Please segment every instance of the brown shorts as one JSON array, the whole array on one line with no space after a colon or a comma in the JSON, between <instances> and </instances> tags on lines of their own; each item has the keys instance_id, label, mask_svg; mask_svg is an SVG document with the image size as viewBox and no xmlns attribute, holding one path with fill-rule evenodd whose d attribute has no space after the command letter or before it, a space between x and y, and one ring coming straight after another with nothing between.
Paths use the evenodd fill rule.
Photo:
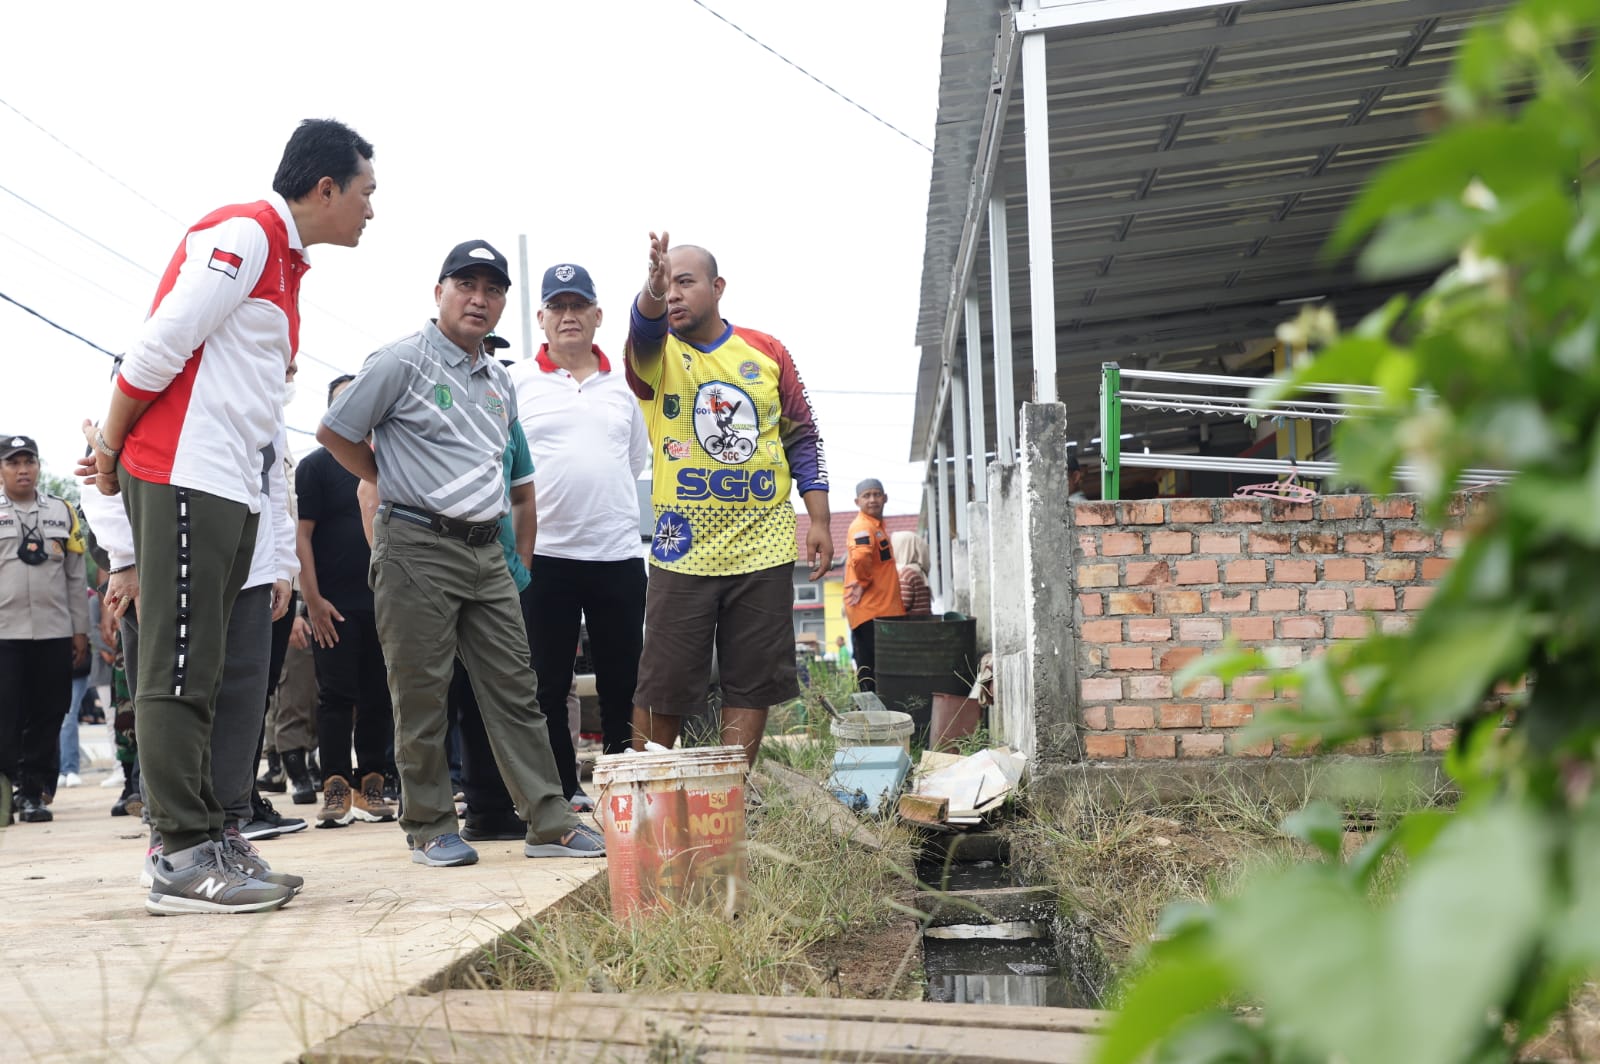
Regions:
<instances>
[{"instance_id":1,"label":"brown shorts","mask_svg":"<svg viewBox=\"0 0 1600 1064\"><path fill-rule=\"evenodd\" d=\"M764 709L799 695L793 648L793 566L781 566L733 576L693 576L650 566L644 640L634 704L657 713L679 716L700 711L705 705L714 644L716 651L725 706Z\"/></svg>"}]
</instances>

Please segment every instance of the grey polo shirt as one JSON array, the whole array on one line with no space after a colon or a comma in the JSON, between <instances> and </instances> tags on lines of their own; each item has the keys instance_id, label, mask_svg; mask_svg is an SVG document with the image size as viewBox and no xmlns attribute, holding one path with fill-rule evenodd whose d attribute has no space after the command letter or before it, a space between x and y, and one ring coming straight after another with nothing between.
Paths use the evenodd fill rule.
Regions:
<instances>
[{"instance_id":1,"label":"grey polo shirt","mask_svg":"<svg viewBox=\"0 0 1600 1064\"><path fill-rule=\"evenodd\" d=\"M379 499L467 521L494 521L511 509L501 465L512 421L517 419L515 393L505 369L493 358L480 355L475 362L431 322L420 331L376 351L326 412L322 423L352 443L372 435L379 474Z\"/></svg>"}]
</instances>

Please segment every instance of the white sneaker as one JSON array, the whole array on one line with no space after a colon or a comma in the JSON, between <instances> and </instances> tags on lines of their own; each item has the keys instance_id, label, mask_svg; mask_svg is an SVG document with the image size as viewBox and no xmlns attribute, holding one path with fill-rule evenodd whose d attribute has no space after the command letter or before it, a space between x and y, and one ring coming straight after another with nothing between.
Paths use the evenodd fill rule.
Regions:
<instances>
[{"instance_id":1,"label":"white sneaker","mask_svg":"<svg viewBox=\"0 0 1600 1064\"><path fill-rule=\"evenodd\" d=\"M80 786L83 782L81 776L75 772L69 772L62 775L58 778L58 787L63 786L71 788Z\"/></svg>"},{"instance_id":2,"label":"white sneaker","mask_svg":"<svg viewBox=\"0 0 1600 1064\"><path fill-rule=\"evenodd\" d=\"M102 788L119 788L124 785L125 780L119 764L112 772L99 786Z\"/></svg>"}]
</instances>

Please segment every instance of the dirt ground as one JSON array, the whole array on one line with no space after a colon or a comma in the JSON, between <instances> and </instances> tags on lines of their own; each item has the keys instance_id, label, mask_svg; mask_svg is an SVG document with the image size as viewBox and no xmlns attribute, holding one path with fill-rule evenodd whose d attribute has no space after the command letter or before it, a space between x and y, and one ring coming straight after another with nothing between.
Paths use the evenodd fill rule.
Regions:
<instances>
[{"instance_id":1,"label":"dirt ground","mask_svg":"<svg viewBox=\"0 0 1600 1064\"><path fill-rule=\"evenodd\" d=\"M847 932L817 947L809 957L814 966L830 973L829 983L837 997L851 998L920 1000L923 995L921 939L918 921L903 915L881 929L862 933Z\"/></svg>"},{"instance_id":2,"label":"dirt ground","mask_svg":"<svg viewBox=\"0 0 1600 1064\"><path fill-rule=\"evenodd\" d=\"M1566 1020L1556 1022L1549 1032L1531 1044L1519 1059L1526 1064L1578 1064L1582 1062L1600 1061L1600 984L1590 982L1585 984L1569 1008Z\"/></svg>"}]
</instances>

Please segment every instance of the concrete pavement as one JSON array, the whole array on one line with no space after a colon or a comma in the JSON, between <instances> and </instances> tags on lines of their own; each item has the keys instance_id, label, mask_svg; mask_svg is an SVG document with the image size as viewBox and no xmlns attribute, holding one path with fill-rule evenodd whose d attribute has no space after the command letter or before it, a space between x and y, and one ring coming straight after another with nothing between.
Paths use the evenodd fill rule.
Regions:
<instances>
[{"instance_id":1,"label":"concrete pavement","mask_svg":"<svg viewBox=\"0 0 1600 1064\"><path fill-rule=\"evenodd\" d=\"M273 867L305 876L305 891L281 911L263 915L156 917L145 914L137 877L146 842L137 820L107 815L118 791L95 786L107 775L105 767L84 770L85 785L57 795L54 823L0 827L0 1040L12 1061L182 1061L277 1062L290 1060L449 966L471 949L532 916L605 871L604 861L523 858L520 843L479 843L480 863L464 868L437 869L411 864L401 831L394 823L307 831L258 844ZM279 812L311 819L316 807L284 804Z\"/></svg>"}]
</instances>

